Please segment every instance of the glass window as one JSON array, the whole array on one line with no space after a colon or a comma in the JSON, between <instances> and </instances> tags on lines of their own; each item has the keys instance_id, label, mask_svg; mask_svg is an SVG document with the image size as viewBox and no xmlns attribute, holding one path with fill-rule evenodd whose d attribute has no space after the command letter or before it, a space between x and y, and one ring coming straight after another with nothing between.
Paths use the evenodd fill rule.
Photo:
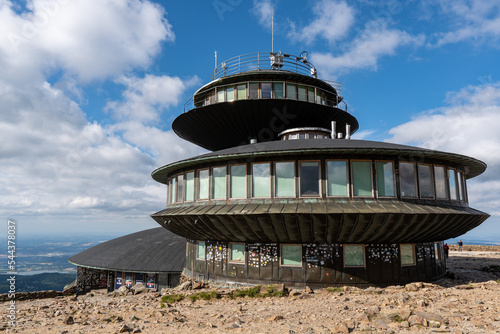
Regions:
<instances>
[{"instance_id":1,"label":"glass window","mask_svg":"<svg viewBox=\"0 0 500 334\"><path fill-rule=\"evenodd\" d=\"M352 161L352 169L353 191L353 196L372 196L372 186L371 165L371 161Z\"/></svg>"},{"instance_id":2,"label":"glass window","mask_svg":"<svg viewBox=\"0 0 500 334\"><path fill-rule=\"evenodd\" d=\"M298 99L301 101L307 101L307 94L306 87L301 85L299 85L298 88Z\"/></svg>"},{"instance_id":3,"label":"glass window","mask_svg":"<svg viewBox=\"0 0 500 334\"><path fill-rule=\"evenodd\" d=\"M199 170L198 175L199 178L198 183L198 199L205 200L209 199L209 171L210 170L207 169L203 170Z\"/></svg>"},{"instance_id":4,"label":"glass window","mask_svg":"<svg viewBox=\"0 0 500 334\"><path fill-rule=\"evenodd\" d=\"M287 83L286 86L286 98L288 99L292 99L296 100L297 99L296 92L296 85L294 84Z\"/></svg>"},{"instance_id":5,"label":"glass window","mask_svg":"<svg viewBox=\"0 0 500 334\"><path fill-rule=\"evenodd\" d=\"M171 203L171 193L170 195L172 184L171 186L171 181L170 178L167 184L167 204Z\"/></svg>"},{"instance_id":6,"label":"glass window","mask_svg":"<svg viewBox=\"0 0 500 334\"><path fill-rule=\"evenodd\" d=\"M426 165L418 164L419 187L420 197L423 198L432 198L434 197L433 193L432 184L431 165Z\"/></svg>"},{"instance_id":7,"label":"glass window","mask_svg":"<svg viewBox=\"0 0 500 334\"><path fill-rule=\"evenodd\" d=\"M176 201L176 188L177 190L176 181L176 177L172 178L171 195L171 203L175 203Z\"/></svg>"},{"instance_id":8,"label":"glass window","mask_svg":"<svg viewBox=\"0 0 500 334\"><path fill-rule=\"evenodd\" d=\"M318 88L316 91L316 103L320 104L321 102L321 92Z\"/></svg>"},{"instance_id":9,"label":"glass window","mask_svg":"<svg viewBox=\"0 0 500 334\"><path fill-rule=\"evenodd\" d=\"M250 83L249 84L249 99L258 99L259 97L259 91L258 93L259 84L256 82L252 82Z\"/></svg>"},{"instance_id":10,"label":"glass window","mask_svg":"<svg viewBox=\"0 0 500 334\"><path fill-rule=\"evenodd\" d=\"M213 199L226 199L226 167L217 167L212 169L213 177Z\"/></svg>"},{"instance_id":11,"label":"glass window","mask_svg":"<svg viewBox=\"0 0 500 334\"><path fill-rule=\"evenodd\" d=\"M186 180L185 199L187 201L193 201L194 199L194 172L190 172L186 173Z\"/></svg>"},{"instance_id":12,"label":"glass window","mask_svg":"<svg viewBox=\"0 0 500 334\"><path fill-rule=\"evenodd\" d=\"M224 88L217 88L217 102L224 102L225 100Z\"/></svg>"},{"instance_id":13,"label":"glass window","mask_svg":"<svg viewBox=\"0 0 500 334\"><path fill-rule=\"evenodd\" d=\"M299 139L306 139L306 134L304 133L300 133L299 135Z\"/></svg>"},{"instance_id":14,"label":"glass window","mask_svg":"<svg viewBox=\"0 0 500 334\"><path fill-rule=\"evenodd\" d=\"M416 197L416 181L415 165L412 163L407 163L401 162L399 165L400 174L400 178L401 196L404 197Z\"/></svg>"},{"instance_id":15,"label":"glass window","mask_svg":"<svg viewBox=\"0 0 500 334\"><path fill-rule=\"evenodd\" d=\"M300 162L300 196L320 196L320 175L319 162Z\"/></svg>"},{"instance_id":16,"label":"glass window","mask_svg":"<svg viewBox=\"0 0 500 334\"><path fill-rule=\"evenodd\" d=\"M464 199L463 193L464 195L463 186L462 175L464 175L460 172L458 172L457 175L458 182L459 200L463 201Z\"/></svg>"},{"instance_id":17,"label":"glass window","mask_svg":"<svg viewBox=\"0 0 500 334\"><path fill-rule=\"evenodd\" d=\"M347 266L358 267L365 267L364 245L344 245L344 266L349 267Z\"/></svg>"},{"instance_id":18,"label":"glass window","mask_svg":"<svg viewBox=\"0 0 500 334\"><path fill-rule=\"evenodd\" d=\"M227 86L226 93L227 101L234 101L235 98L234 93L234 86L229 86L228 88Z\"/></svg>"},{"instance_id":19,"label":"glass window","mask_svg":"<svg viewBox=\"0 0 500 334\"><path fill-rule=\"evenodd\" d=\"M246 99L246 84L241 84L237 85L237 99L240 100Z\"/></svg>"},{"instance_id":20,"label":"glass window","mask_svg":"<svg viewBox=\"0 0 500 334\"><path fill-rule=\"evenodd\" d=\"M393 162L385 162L378 161L376 164L377 181L378 193L378 197L395 197L394 176L394 170L393 166L394 166Z\"/></svg>"},{"instance_id":21,"label":"glass window","mask_svg":"<svg viewBox=\"0 0 500 334\"><path fill-rule=\"evenodd\" d=\"M274 98L281 99L285 98L284 97L284 87L283 89L284 83L282 82L276 82L272 85L274 85Z\"/></svg>"},{"instance_id":22,"label":"glass window","mask_svg":"<svg viewBox=\"0 0 500 334\"><path fill-rule=\"evenodd\" d=\"M296 134L292 134L291 136L290 134L290 139L298 139L298 135Z\"/></svg>"},{"instance_id":23,"label":"glass window","mask_svg":"<svg viewBox=\"0 0 500 334\"><path fill-rule=\"evenodd\" d=\"M275 183L276 191L276 197L295 197L295 162L275 162L275 177L276 185Z\"/></svg>"},{"instance_id":24,"label":"glass window","mask_svg":"<svg viewBox=\"0 0 500 334\"><path fill-rule=\"evenodd\" d=\"M401 260L401 264L402 266L407 265L415 265L415 254L414 245L412 244L401 244L400 246Z\"/></svg>"},{"instance_id":25,"label":"glass window","mask_svg":"<svg viewBox=\"0 0 500 334\"><path fill-rule=\"evenodd\" d=\"M450 195L450 199L453 200L457 200L456 177L455 179L455 170L451 169L448 170L448 171Z\"/></svg>"},{"instance_id":26,"label":"glass window","mask_svg":"<svg viewBox=\"0 0 500 334\"><path fill-rule=\"evenodd\" d=\"M348 196L347 187L347 161L327 161L327 186L328 196Z\"/></svg>"},{"instance_id":27,"label":"glass window","mask_svg":"<svg viewBox=\"0 0 500 334\"><path fill-rule=\"evenodd\" d=\"M246 165L232 165L230 168L230 198L247 198L246 181Z\"/></svg>"},{"instance_id":28,"label":"glass window","mask_svg":"<svg viewBox=\"0 0 500 334\"><path fill-rule=\"evenodd\" d=\"M197 258L205 260L205 242L201 241L199 241L198 244Z\"/></svg>"},{"instance_id":29,"label":"glass window","mask_svg":"<svg viewBox=\"0 0 500 334\"><path fill-rule=\"evenodd\" d=\"M315 134L311 134L311 132L308 137L310 139L314 139L315 138Z\"/></svg>"},{"instance_id":30,"label":"glass window","mask_svg":"<svg viewBox=\"0 0 500 334\"><path fill-rule=\"evenodd\" d=\"M281 245L281 265L290 266L300 266L302 262L302 249L301 245Z\"/></svg>"},{"instance_id":31,"label":"glass window","mask_svg":"<svg viewBox=\"0 0 500 334\"><path fill-rule=\"evenodd\" d=\"M440 258L439 245L436 241L434 244L435 255L435 259L439 260Z\"/></svg>"},{"instance_id":32,"label":"glass window","mask_svg":"<svg viewBox=\"0 0 500 334\"><path fill-rule=\"evenodd\" d=\"M308 101L310 102L314 102L315 92L314 87L308 87Z\"/></svg>"},{"instance_id":33,"label":"glass window","mask_svg":"<svg viewBox=\"0 0 500 334\"><path fill-rule=\"evenodd\" d=\"M252 189L253 193L252 194L253 197L270 197L271 190L270 175L270 163L253 163L252 166Z\"/></svg>"},{"instance_id":34,"label":"glass window","mask_svg":"<svg viewBox=\"0 0 500 334\"><path fill-rule=\"evenodd\" d=\"M177 178L177 202L182 202L183 198L182 195L183 197L183 175L179 175Z\"/></svg>"},{"instance_id":35,"label":"glass window","mask_svg":"<svg viewBox=\"0 0 500 334\"><path fill-rule=\"evenodd\" d=\"M446 185L445 172L445 168L441 166L434 166L434 175L436 194L436 198L439 199L448 199Z\"/></svg>"},{"instance_id":36,"label":"glass window","mask_svg":"<svg viewBox=\"0 0 500 334\"><path fill-rule=\"evenodd\" d=\"M261 98L266 99L271 97L272 89L271 91L272 84L270 83L261 83Z\"/></svg>"},{"instance_id":37,"label":"glass window","mask_svg":"<svg viewBox=\"0 0 500 334\"><path fill-rule=\"evenodd\" d=\"M237 261L241 262L245 261L245 244L230 243L230 261Z\"/></svg>"}]
</instances>

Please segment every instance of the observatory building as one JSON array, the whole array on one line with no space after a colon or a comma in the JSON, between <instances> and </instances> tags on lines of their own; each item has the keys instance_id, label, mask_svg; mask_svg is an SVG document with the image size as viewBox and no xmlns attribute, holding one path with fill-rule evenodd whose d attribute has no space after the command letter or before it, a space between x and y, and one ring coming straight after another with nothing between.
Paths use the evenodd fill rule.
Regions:
<instances>
[{"instance_id":1,"label":"observatory building","mask_svg":"<svg viewBox=\"0 0 500 334\"><path fill-rule=\"evenodd\" d=\"M213 152L166 165L152 172L153 179L167 186L166 209L151 215L161 226L187 239L185 274L201 280L255 284L284 283L288 286L324 287L339 284L401 284L413 281L435 281L447 272L442 241L463 234L482 223L489 215L468 206L467 180L484 173L486 164L469 156L389 143L350 139L359 126L356 118L347 111L340 83L318 79L316 70L304 53L298 56L281 53L255 53L234 57L216 66L212 81L200 88L185 105L183 112L171 125L178 136Z\"/></svg>"}]
</instances>

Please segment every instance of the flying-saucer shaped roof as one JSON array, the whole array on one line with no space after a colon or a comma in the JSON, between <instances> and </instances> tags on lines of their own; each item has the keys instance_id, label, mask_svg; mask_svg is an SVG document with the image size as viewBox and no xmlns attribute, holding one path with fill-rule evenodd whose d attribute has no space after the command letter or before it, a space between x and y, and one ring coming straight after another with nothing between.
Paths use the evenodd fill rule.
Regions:
<instances>
[{"instance_id":1,"label":"flying-saucer shaped roof","mask_svg":"<svg viewBox=\"0 0 500 334\"><path fill-rule=\"evenodd\" d=\"M108 270L149 273L174 272L182 272L185 262L185 244L186 240L182 237L174 234L162 227L137 232L104 242L79 253L69 258L69 262L78 266Z\"/></svg>"}]
</instances>

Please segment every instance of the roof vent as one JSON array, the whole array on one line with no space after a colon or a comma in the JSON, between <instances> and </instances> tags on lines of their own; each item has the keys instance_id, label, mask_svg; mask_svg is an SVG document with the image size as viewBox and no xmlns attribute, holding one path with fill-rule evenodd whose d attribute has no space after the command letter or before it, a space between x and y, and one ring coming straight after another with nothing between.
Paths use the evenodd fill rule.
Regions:
<instances>
[{"instance_id":1,"label":"roof vent","mask_svg":"<svg viewBox=\"0 0 500 334\"><path fill-rule=\"evenodd\" d=\"M257 139L253 138L251 139L250 140L250 144L256 144L257 143Z\"/></svg>"}]
</instances>

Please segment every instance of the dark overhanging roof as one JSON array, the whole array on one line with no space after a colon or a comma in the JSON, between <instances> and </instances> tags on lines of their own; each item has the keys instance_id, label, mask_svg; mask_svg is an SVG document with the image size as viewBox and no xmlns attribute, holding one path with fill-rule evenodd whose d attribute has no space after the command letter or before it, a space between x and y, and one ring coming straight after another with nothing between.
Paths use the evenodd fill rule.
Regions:
<instances>
[{"instance_id":1,"label":"dark overhanging roof","mask_svg":"<svg viewBox=\"0 0 500 334\"><path fill-rule=\"evenodd\" d=\"M101 243L77 254L69 258L69 262L78 266L108 270L149 273L180 272L183 270L185 262L185 249L186 241L183 237L176 235L162 227L159 227L130 234Z\"/></svg>"},{"instance_id":2,"label":"dark overhanging roof","mask_svg":"<svg viewBox=\"0 0 500 334\"><path fill-rule=\"evenodd\" d=\"M249 143L254 138L260 142L277 140L280 132L287 129L301 127L320 127L330 129L332 121L336 121L337 132L345 133L346 124L351 125L351 134L356 132L359 127L358 122L355 117L343 110L335 107L295 100L279 99L248 99L235 101L217 103L193 109L178 116L172 124L172 128L178 136L208 150L214 151Z\"/></svg>"},{"instance_id":3,"label":"dark overhanging roof","mask_svg":"<svg viewBox=\"0 0 500 334\"><path fill-rule=\"evenodd\" d=\"M238 146L209 153L169 164L159 168L152 172L152 178L158 182L166 184L168 176L181 169L194 167L204 163L212 163L234 159L244 159L248 161L270 157L291 155L295 156L317 154L326 154L347 157L359 156L372 157L389 157L404 161L422 162L431 160L437 162L461 166L465 169L467 179L480 175L487 168L485 163L472 157L451 153L392 143L360 140L332 139L306 139L304 140L281 140Z\"/></svg>"}]
</instances>

